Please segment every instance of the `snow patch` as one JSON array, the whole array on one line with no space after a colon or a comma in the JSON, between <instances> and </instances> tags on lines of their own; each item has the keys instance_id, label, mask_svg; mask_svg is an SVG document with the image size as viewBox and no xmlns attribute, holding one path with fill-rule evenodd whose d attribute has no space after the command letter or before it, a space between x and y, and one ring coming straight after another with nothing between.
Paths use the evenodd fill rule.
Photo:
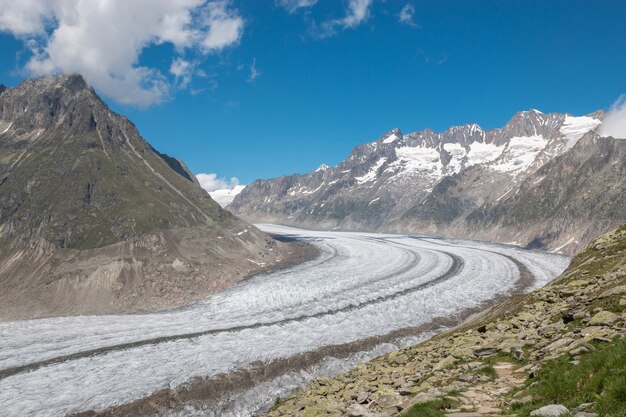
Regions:
<instances>
[{"instance_id":1,"label":"snow patch","mask_svg":"<svg viewBox=\"0 0 626 417\"><path fill-rule=\"evenodd\" d=\"M467 154L467 160L466 167L474 165L486 163L491 162L495 160L500 157L504 149L504 146L497 146L493 144L489 144L480 142L475 142L470 145L470 150Z\"/></svg>"},{"instance_id":2,"label":"snow patch","mask_svg":"<svg viewBox=\"0 0 626 417\"><path fill-rule=\"evenodd\" d=\"M380 197L378 197L372 200L368 203L368 206L380 200Z\"/></svg>"},{"instance_id":3,"label":"snow patch","mask_svg":"<svg viewBox=\"0 0 626 417\"><path fill-rule=\"evenodd\" d=\"M540 135L536 135L525 137L512 137L502 155L491 167L494 171L504 172L512 175L516 175L530 167L538 155L546 146L548 141Z\"/></svg>"},{"instance_id":4,"label":"snow patch","mask_svg":"<svg viewBox=\"0 0 626 417\"><path fill-rule=\"evenodd\" d=\"M441 177L441 170L442 166L439 153L436 149L425 147L405 147L396 148L396 154L398 159L391 164L394 167L402 167L400 174L409 174L417 172L428 175L434 179L437 179Z\"/></svg>"},{"instance_id":5,"label":"snow patch","mask_svg":"<svg viewBox=\"0 0 626 417\"><path fill-rule=\"evenodd\" d=\"M392 143L398 139L400 139L396 135L392 133L392 134L382 141L383 144L388 144Z\"/></svg>"},{"instance_id":6,"label":"snow patch","mask_svg":"<svg viewBox=\"0 0 626 417\"><path fill-rule=\"evenodd\" d=\"M306 189L305 190L303 186L299 191L299 193L304 194L306 195L315 193L321 189L324 184L325 183L321 183L316 189L312 190Z\"/></svg>"},{"instance_id":7,"label":"snow patch","mask_svg":"<svg viewBox=\"0 0 626 417\"><path fill-rule=\"evenodd\" d=\"M602 123L600 120L587 116L578 117L570 116L566 116L560 131L566 138L565 149L567 150L571 149L580 139L586 133L597 128Z\"/></svg>"},{"instance_id":8,"label":"snow patch","mask_svg":"<svg viewBox=\"0 0 626 417\"><path fill-rule=\"evenodd\" d=\"M360 184L361 184L375 180L377 175L378 170L382 167L382 165L386 162L387 158L380 158L376 163L365 175L358 177L355 178L359 185Z\"/></svg>"},{"instance_id":9,"label":"snow patch","mask_svg":"<svg viewBox=\"0 0 626 417\"><path fill-rule=\"evenodd\" d=\"M467 150L461 145L456 143L444 143L443 147L452 157L448 165L450 173L456 173L460 172L463 167L463 160L467 154Z\"/></svg>"},{"instance_id":10,"label":"snow patch","mask_svg":"<svg viewBox=\"0 0 626 417\"><path fill-rule=\"evenodd\" d=\"M558 247L551 251L552 252L558 252L565 247L575 242L575 237L572 237L566 242L562 245Z\"/></svg>"},{"instance_id":11,"label":"snow patch","mask_svg":"<svg viewBox=\"0 0 626 417\"><path fill-rule=\"evenodd\" d=\"M245 187L244 185L237 185L232 188L228 189L219 189L208 193L221 207L226 207L231 204L234 199L238 194L242 192Z\"/></svg>"},{"instance_id":12,"label":"snow patch","mask_svg":"<svg viewBox=\"0 0 626 417\"><path fill-rule=\"evenodd\" d=\"M11 128L13 123L11 123L13 122L9 123L7 127L1 132L0 133L0 134L4 134L5 133Z\"/></svg>"}]
</instances>

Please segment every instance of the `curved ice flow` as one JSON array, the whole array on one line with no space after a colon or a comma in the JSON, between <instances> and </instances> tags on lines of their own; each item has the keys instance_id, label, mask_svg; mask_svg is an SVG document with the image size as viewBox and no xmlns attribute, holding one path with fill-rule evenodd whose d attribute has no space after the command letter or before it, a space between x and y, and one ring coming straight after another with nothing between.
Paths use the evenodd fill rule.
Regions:
<instances>
[{"instance_id":1,"label":"curved ice flow","mask_svg":"<svg viewBox=\"0 0 626 417\"><path fill-rule=\"evenodd\" d=\"M536 277L536 286L545 284L565 268L567 261L564 257L475 242L412 238L407 236L358 233L311 232L263 224L264 230L276 233L291 234L310 240L322 250L322 257L296 267L257 277L185 309L153 314L54 318L0 324L0 370L88 350L154 338L223 329L219 332L136 347L44 366L33 371L19 373L0 380L0 406L15 415L52 416L88 409L101 409L145 396L161 388L178 386L194 376L211 376L247 367L254 361L267 362L325 346L351 342L426 323L435 317L447 317L509 291L519 278L519 270L508 256L525 265ZM462 269L445 280L435 281L450 271L461 259ZM228 328L250 326L233 332Z\"/></svg>"}]
</instances>

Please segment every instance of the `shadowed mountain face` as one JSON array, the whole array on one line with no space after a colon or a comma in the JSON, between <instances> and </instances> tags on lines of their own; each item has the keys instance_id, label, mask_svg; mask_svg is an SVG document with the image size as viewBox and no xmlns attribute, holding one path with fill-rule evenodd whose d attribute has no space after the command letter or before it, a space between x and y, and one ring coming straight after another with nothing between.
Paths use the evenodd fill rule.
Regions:
<instances>
[{"instance_id":1,"label":"shadowed mountain face","mask_svg":"<svg viewBox=\"0 0 626 417\"><path fill-rule=\"evenodd\" d=\"M3 238L18 246L27 244L34 239L42 238L59 246L84 249L99 247L145 233L169 228L208 225L218 229L238 222L229 213L219 208L203 190L194 183L194 178L179 161L156 151L140 137L135 127L125 118L110 111L80 76L63 76L24 82L16 88L5 91L0 98L0 189L0 220Z\"/></svg>"},{"instance_id":2,"label":"shadowed mountain face","mask_svg":"<svg viewBox=\"0 0 626 417\"><path fill-rule=\"evenodd\" d=\"M280 249L272 239L219 207L201 187L182 162L154 150L139 134L135 126L124 117L112 112L80 76L60 76L27 81L0 93L0 247L0 291L7 302L3 312L13 316L10 305L31 304L36 314L119 311L176 305L191 300L218 288L232 284L260 266L280 259ZM11 297L19 292L19 301Z\"/></svg>"},{"instance_id":3,"label":"shadowed mountain face","mask_svg":"<svg viewBox=\"0 0 626 417\"><path fill-rule=\"evenodd\" d=\"M532 110L516 114L503 128L485 131L475 124L453 127L440 133L427 130L405 135L396 128L374 142L355 147L347 159L334 167L322 166L312 173L256 181L244 189L228 208L249 220L276 222L297 226L418 233L505 242L572 253L596 236L626 221L626 189L624 184L626 141L598 137L595 131L604 117L603 111L580 117L557 113L547 114Z\"/></svg>"}]
</instances>

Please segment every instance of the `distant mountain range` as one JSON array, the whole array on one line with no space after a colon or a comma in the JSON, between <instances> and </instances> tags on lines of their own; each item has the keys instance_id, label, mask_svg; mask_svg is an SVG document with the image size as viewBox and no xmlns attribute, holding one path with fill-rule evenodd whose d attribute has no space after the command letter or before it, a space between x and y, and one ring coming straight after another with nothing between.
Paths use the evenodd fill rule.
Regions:
<instances>
[{"instance_id":1,"label":"distant mountain range","mask_svg":"<svg viewBox=\"0 0 626 417\"><path fill-rule=\"evenodd\" d=\"M102 313L148 310L185 304L241 280L248 274L281 259L283 245L223 209L212 200L181 161L158 152L142 139L134 125L124 117L112 112L80 76L60 76L25 81L15 88L0 88L0 306L0 318L19 318L61 314Z\"/></svg>"},{"instance_id":2,"label":"distant mountain range","mask_svg":"<svg viewBox=\"0 0 626 417\"><path fill-rule=\"evenodd\" d=\"M602 137L596 133L605 115L602 110L582 117L556 113L545 114L537 110L518 112L502 129L484 130L476 124L452 127L442 133L426 130L405 135L397 128L374 141L355 147L347 159L334 167L322 165L314 172L256 181L246 187L228 207L233 212L251 221L279 223L314 228L398 232L486 240L572 253L597 236L626 222L626 140Z\"/></svg>"}]
</instances>

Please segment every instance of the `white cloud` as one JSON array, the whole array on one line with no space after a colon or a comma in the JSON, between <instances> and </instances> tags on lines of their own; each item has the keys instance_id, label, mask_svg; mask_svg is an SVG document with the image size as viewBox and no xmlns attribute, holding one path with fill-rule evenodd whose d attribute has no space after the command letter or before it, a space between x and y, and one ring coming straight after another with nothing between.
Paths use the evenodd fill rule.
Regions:
<instances>
[{"instance_id":1,"label":"white cloud","mask_svg":"<svg viewBox=\"0 0 626 417\"><path fill-rule=\"evenodd\" d=\"M626 96L621 96L613 105L605 117L600 129L600 134L603 136L611 136L615 138L626 139Z\"/></svg>"},{"instance_id":2,"label":"white cloud","mask_svg":"<svg viewBox=\"0 0 626 417\"><path fill-rule=\"evenodd\" d=\"M276 0L276 4L286 9L289 13L293 13L302 8L309 8L315 5L319 0Z\"/></svg>"},{"instance_id":3,"label":"white cloud","mask_svg":"<svg viewBox=\"0 0 626 417\"><path fill-rule=\"evenodd\" d=\"M8 31L17 35L23 35L40 34L44 33L46 21L49 17L50 11L54 5L54 1L22 0L18 1L6 0L0 0L0 30Z\"/></svg>"},{"instance_id":4,"label":"white cloud","mask_svg":"<svg viewBox=\"0 0 626 417\"><path fill-rule=\"evenodd\" d=\"M237 177L232 177L229 179L223 178L219 178L217 174L213 173L201 173L196 175L197 178L202 188L208 192L212 192L216 190L225 189L231 189L236 186L239 185L239 181Z\"/></svg>"},{"instance_id":5,"label":"white cloud","mask_svg":"<svg viewBox=\"0 0 626 417\"><path fill-rule=\"evenodd\" d=\"M8 32L23 40L34 54L25 67L34 75L46 75L56 73L81 73L91 85L104 94L121 103L144 106L162 101L168 97L171 85L166 75L157 69L139 65L141 51L150 46L171 43L179 55L186 49L194 49L205 55L225 48L238 42L243 34L244 22L229 0L51 0L0 0L0 31ZM177 83L186 85L190 82L192 74L184 71L194 70L187 61L175 58L170 69Z\"/></svg>"},{"instance_id":6,"label":"white cloud","mask_svg":"<svg viewBox=\"0 0 626 417\"><path fill-rule=\"evenodd\" d=\"M176 82L180 88L185 88L188 86L192 79L194 69L192 64L188 61L181 58L176 58L172 63L169 70L171 74L175 76Z\"/></svg>"},{"instance_id":7,"label":"white cloud","mask_svg":"<svg viewBox=\"0 0 626 417\"><path fill-rule=\"evenodd\" d=\"M250 72L249 76L247 80L249 82L254 82L261 74L259 70L257 69L256 64L256 57L253 61L252 65L250 67Z\"/></svg>"},{"instance_id":8,"label":"white cloud","mask_svg":"<svg viewBox=\"0 0 626 417\"><path fill-rule=\"evenodd\" d=\"M319 30L315 34L320 37L326 37L334 35L338 28L348 29L356 27L368 19L372 0L349 0L345 10L345 15L343 18L330 20L322 23L319 27Z\"/></svg>"},{"instance_id":9,"label":"white cloud","mask_svg":"<svg viewBox=\"0 0 626 417\"><path fill-rule=\"evenodd\" d=\"M348 4L347 12L345 17L339 21L341 25L347 28L352 28L357 26L364 21L369 17L369 9L373 0L350 0Z\"/></svg>"},{"instance_id":10,"label":"white cloud","mask_svg":"<svg viewBox=\"0 0 626 417\"><path fill-rule=\"evenodd\" d=\"M229 8L230 1L225 0L209 2L206 7L203 19L204 24L208 29L201 44L207 53L222 49L238 42L242 36L244 25L244 20Z\"/></svg>"},{"instance_id":11,"label":"white cloud","mask_svg":"<svg viewBox=\"0 0 626 417\"><path fill-rule=\"evenodd\" d=\"M416 27L419 26L415 23L414 18L415 10L414 6L410 4L406 4L401 10L399 14L399 22L410 26Z\"/></svg>"}]
</instances>

